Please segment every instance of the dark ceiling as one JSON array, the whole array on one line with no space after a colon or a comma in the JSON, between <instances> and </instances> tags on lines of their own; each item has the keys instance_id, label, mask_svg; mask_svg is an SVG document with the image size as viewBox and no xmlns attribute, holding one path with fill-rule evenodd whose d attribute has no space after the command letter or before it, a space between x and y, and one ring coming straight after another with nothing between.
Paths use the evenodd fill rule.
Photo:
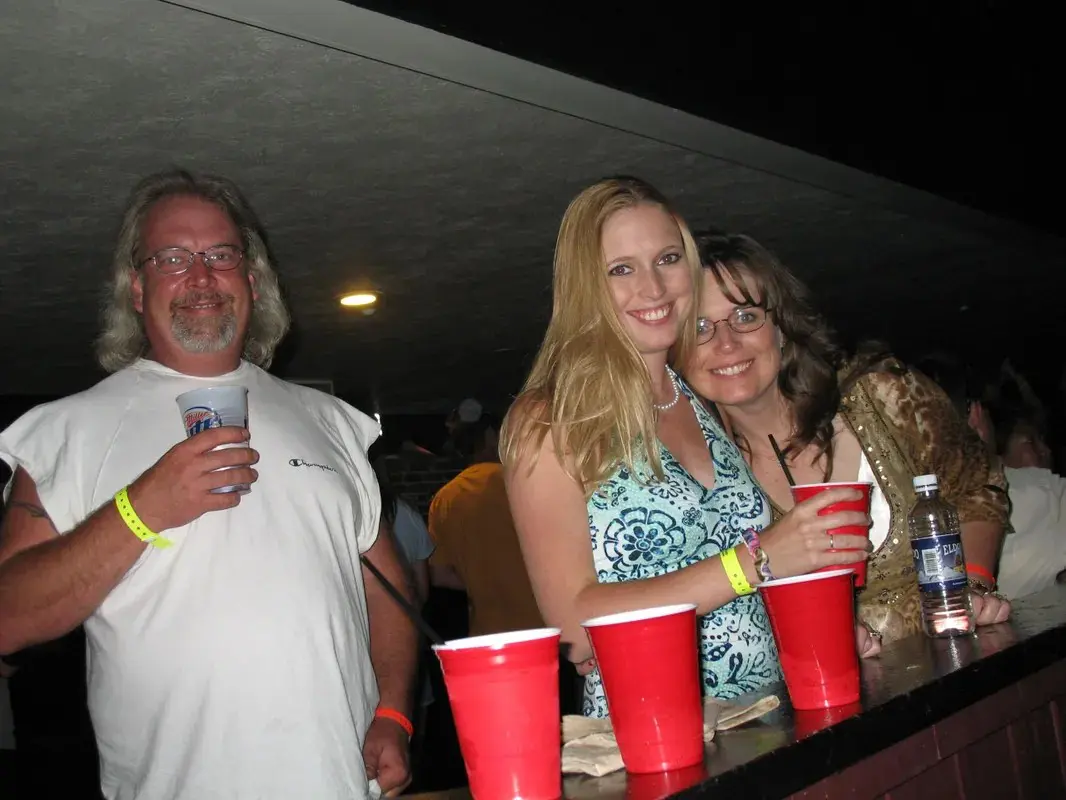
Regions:
<instances>
[{"instance_id":1,"label":"dark ceiling","mask_svg":"<svg viewBox=\"0 0 1066 800\"><path fill-rule=\"evenodd\" d=\"M1061 234L1062 205L1047 199L1066 176L1062 142L1066 133L1058 99L1062 77L1060 33L1049 8L993 0L978 2L905 3L876 0L854 4L735 2L657 4L653 13L646 4L586 2L563 9L547 4L474 4L408 0L348 0L358 5L657 102L987 211L1009 216Z\"/></svg>"},{"instance_id":2,"label":"dark ceiling","mask_svg":"<svg viewBox=\"0 0 1066 800\"><path fill-rule=\"evenodd\" d=\"M231 176L245 188L268 228L297 324L277 366L287 378L332 380L339 393L382 414L440 412L471 394L499 407L518 388L550 314L551 253L559 217L575 192L605 174L642 174L675 198L691 224L747 231L773 247L813 286L828 314L850 337L883 336L905 351L946 345L991 357L1011 352L1031 355L1066 340L1059 299L1066 287L1063 239L690 114L335 0L187 0L58 0L5 9L0 34L0 252L1 394L47 396L84 389L98 377L90 357L98 300L123 199L137 177L174 163ZM685 46L650 27L639 41L624 39L601 62L618 62L657 88L679 88L707 58L681 55ZM699 96L722 104L739 92L747 61L719 57ZM337 295L359 286L383 290L385 305L370 318L339 309ZM991 147L973 173L1004 172ZM761 71L781 55L752 44ZM579 40L562 31L551 42L573 51ZM868 136L861 152L880 152L885 137ZM1053 164L1032 174L1033 187L1053 178ZM779 69L786 77L799 68L784 58ZM673 64L673 80L651 77ZM818 123L841 139L837 124ZM767 108L786 102L767 94Z\"/></svg>"}]
</instances>

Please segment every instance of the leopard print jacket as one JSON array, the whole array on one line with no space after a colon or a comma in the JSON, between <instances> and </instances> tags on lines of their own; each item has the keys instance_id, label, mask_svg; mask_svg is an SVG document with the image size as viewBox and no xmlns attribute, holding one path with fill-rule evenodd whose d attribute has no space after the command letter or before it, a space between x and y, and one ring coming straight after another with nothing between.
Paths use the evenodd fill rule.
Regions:
<instances>
[{"instance_id":1,"label":"leopard print jacket","mask_svg":"<svg viewBox=\"0 0 1066 800\"><path fill-rule=\"evenodd\" d=\"M956 507L961 521L990 521L1008 527L1009 507L1006 481L1001 467L991 459L983 443L960 416L948 397L930 379L893 361L882 370L864 375L848 390L842 400L841 415L859 441L892 511L888 536L869 559L867 584L859 593L859 619L881 634L887 643L921 631L919 596L907 531L907 515L915 500L912 484L913 476L931 473L937 474L942 496Z\"/></svg>"}]
</instances>

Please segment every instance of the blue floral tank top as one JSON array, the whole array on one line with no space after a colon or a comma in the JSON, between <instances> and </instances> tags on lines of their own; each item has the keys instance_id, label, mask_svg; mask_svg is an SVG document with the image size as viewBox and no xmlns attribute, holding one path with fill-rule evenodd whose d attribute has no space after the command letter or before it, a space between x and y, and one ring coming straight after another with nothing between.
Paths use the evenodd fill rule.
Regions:
<instances>
[{"instance_id":1,"label":"blue floral tank top","mask_svg":"<svg viewBox=\"0 0 1066 800\"><path fill-rule=\"evenodd\" d=\"M708 489L692 477L662 444L659 451L666 480L641 483L623 465L588 500L590 534L598 580L605 583L651 578L686 567L743 543L741 532L750 528L761 530L773 520L771 508L740 453L713 416L693 395L690 389L679 380L683 393L692 403L712 458L715 475L714 487ZM781 679L778 658L766 611L758 593L737 598L698 620L704 694L728 700ZM608 711L599 672L594 670L586 679L583 709L585 716L607 717Z\"/></svg>"}]
</instances>

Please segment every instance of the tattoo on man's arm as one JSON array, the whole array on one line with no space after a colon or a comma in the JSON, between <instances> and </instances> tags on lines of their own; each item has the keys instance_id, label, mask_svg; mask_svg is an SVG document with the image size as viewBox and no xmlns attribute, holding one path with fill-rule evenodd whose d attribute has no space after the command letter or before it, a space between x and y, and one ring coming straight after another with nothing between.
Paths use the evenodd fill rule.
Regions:
<instances>
[{"instance_id":1,"label":"tattoo on man's arm","mask_svg":"<svg viewBox=\"0 0 1066 800\"><path fill-rule=\"evenodd\" d=\"M35 504L17 500L11 501L7 504L7 510L21 509L33 517L47 521L53 530L57 530L54 525L47 512L43 507Z\"/></svg>"},{"instance_id":2,"label":"tattoo on man's arm","mask_svg":"<svg viewBox=\"0 0 1066 800\"><path fill-rule=\"evenodd\" d=\"M47 512L40 506L31 503L20 501L12 501L7 505L11 508L20 508L26 511L33 517L40 518L49 519Z\"/></svg>"}]
</instances>

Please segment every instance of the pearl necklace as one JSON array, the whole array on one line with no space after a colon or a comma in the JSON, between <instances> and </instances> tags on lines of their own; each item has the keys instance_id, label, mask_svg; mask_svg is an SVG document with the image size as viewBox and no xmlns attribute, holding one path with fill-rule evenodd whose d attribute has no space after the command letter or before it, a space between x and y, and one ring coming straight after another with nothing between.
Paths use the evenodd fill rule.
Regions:
<instances>
[{"instance_id":1,"label":"pearl necklace","mask_svg":"<svg viewBox=\"0 0 1066 800\"><path fill-rule=\"evenodd\" d=\"M655 409L659 411L667 411L673 408L678 402L680 398L680 391L677 379L673 372L667 366L666 371L672 383L674 391L673 399L668 402L661 404L657 403L653 404Z\"/></svg>"}]
</instances>

